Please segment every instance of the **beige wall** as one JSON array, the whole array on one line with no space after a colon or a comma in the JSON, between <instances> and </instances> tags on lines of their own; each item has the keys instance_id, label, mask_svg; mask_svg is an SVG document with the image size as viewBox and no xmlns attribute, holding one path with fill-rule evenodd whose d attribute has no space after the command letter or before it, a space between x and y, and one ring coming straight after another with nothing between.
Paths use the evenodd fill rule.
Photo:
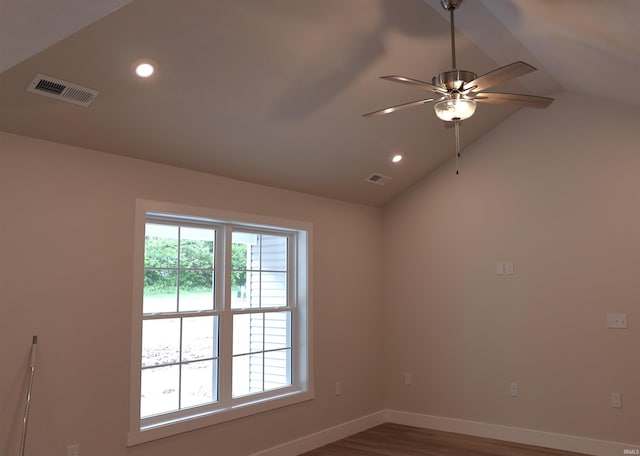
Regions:
<instances>
[{"instance_id":1,"label":"beige wall","mask_svg":"<svg viewBox=\"0 0 640 456\"><path fill-rule=\"evenodd\" d=\"M640 110L564 93L547 111L522 110L463 152L461 176L456 177L452 163L448 163L384 209L385 264L386 406L393 409L623 442L640 443L640 150L639 145ZM628 312L629 330L606 330L605 313ZM512 277L495 275L498 261L513 261L516 273ZM623 409L610 408L610 392L622 392ZM509 398L509 382L520 384L520 398ZM403 385L403 372L413 373L413 386Z\"/></svg>"},{"instance_id":2,"label":"beige wall","mask_svg":"<svg viewBox=\"0 0 640 456\"><path fill-rule=\"evenodd\" d=\"M0 245L2 262L0 266L1 325L0 336L0 454L17 454L28 359L32 335L39 335L38 367L34 387L27 455L63 455L67 444L80 443L80 454L95 456L141 455L246 455L381 409L383 405L381 358L382 347L381 210L221 178L0 133ZM134 202L137 197L308 221L314 223L314 274L316 399L306 403L128 449L124 448L127 431ZM343 396L335 396L335 381L342 381Z\"/></svg>"},{"instance_id":3,"label":"beige wall","mask_svg":"<svg viewBox=\"0 0 640 456\"><path fill-rule=\"evenodd\" d=\"M385 408L640 444L637 431L640 420L639 307L638 274L640 267L640 156L637 144L639 111L575 95L563 95L546 111L523 110L465 151L459 178L449 162L388 206L384 211L0 133L0 254L0 310L0 454L16 454L31 336L37 333L40 344L30 428L29 454L63 454L66 444L81 443L81 453L95 456L209 454L246 455ZM126 449L134 202L137 197L310 221L314 223L316 399L300 405ZM630 328L625 331L606 330L603 323L607 312L628 312ZM513 261L515 276L495 276L495 262ZM622 392L623 409L609 408L609 393ZM520 384L520 398L508 397L509 382ZM334 396L334 382L342 381L344 395ZM403 385L403 372L413 373L412 386Z\"/></svg>"}]
</instances>

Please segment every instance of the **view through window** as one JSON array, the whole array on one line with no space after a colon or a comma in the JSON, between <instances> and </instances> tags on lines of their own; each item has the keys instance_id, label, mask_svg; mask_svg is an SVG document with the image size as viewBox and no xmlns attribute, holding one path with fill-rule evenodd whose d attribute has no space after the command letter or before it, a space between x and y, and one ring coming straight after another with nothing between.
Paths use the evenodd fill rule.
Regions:
<instances>
[{"instance_id":1,"label":"view through window","mask_svg":"<svg viewBox=\"0 0 640 456\"><path fill-rule=\"evenodd\" d=\"M141 430L215 413L221 415L236 408L309 390L307 348L306 269L306 232L297 229L266 227L166 214L146 213L144 231L139 378L139 413Z\"/></svg>"}]
</instances>

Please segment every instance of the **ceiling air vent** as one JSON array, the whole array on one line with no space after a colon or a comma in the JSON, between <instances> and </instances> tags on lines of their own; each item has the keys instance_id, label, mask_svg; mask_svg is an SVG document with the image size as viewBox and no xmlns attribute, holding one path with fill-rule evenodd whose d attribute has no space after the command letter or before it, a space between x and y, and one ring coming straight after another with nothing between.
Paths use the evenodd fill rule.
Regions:
<instances>
[{"instance_id":1,"label":"ceiling air vent","mask_svg":"<svg viewBox=\"0 0 640 456\"><path fill-rule=\"evenodd\" d=\"M391 181L391 177L385 176L380 174L374 173L369 176L366 180L366 181L379 185L385 185L390 179Z\"/></svg>"},{"instance_id":2,"label":"ceiling air vent","mask_svg":"<svg viewBox=\"0 0 640 456\"><path fill-rule=\"evenodd\" d=\"M27 91L33 93L41 95L82 106L88 107L98 94L98 91L40 74L38 74L27 88Z\"/></svg>"}]
</instances>

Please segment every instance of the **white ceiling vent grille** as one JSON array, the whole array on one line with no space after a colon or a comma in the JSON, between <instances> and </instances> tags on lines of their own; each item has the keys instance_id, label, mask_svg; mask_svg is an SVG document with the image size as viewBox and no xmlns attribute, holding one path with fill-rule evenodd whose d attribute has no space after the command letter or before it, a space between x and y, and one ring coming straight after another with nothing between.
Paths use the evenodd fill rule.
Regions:
<instances>
[{"instance_id":1,"label":"white ceiling vent grille","mask_svg":"<svg viewBox=\"0 0 640 456\"><path fill-rule=\"evenodd\" d=\"M366 181L379 185L384 185L393 178L386 176L376 173L374 173L369 176L366 180Z\"/></svg>"},{"instance_id":2,"label":"white ceiling vent grille","mask_svg":"<svg viewBox=\"0 0 640 456\"><path fill-rule=\"evenodd\" d=\"M27 88L28 92L46 96L52 98L82 106L88 107L98 94L98 91L40 74L38 74Z\"/></svg>"}]
</instances>

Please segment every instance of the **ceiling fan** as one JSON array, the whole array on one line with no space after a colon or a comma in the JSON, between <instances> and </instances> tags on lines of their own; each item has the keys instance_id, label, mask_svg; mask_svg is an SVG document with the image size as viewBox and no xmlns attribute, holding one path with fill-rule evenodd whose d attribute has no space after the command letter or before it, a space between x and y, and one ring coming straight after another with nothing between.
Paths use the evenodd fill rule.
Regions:
<instances>
[{"instance_id":1,"label":"ceiling fan","mask_svg":"<svg viewBox=\"0 0 640 456\"><path fill-rule=\"evenodd\" d=\"M367 117L389 114L400 110L434 102L434 109L438 118L444 121L447 126L453 123L456 130L456 158L459 158L459 123L473 115L476 108L477 102L497 104L514 104L522 106L537 108L544 108L552 104L553 98L521 94L486 92L484 90L536 70L536 68L522 61L518 61L491 71L479 77L474 72L458 69L456 63L454 19L454 12L461 4L463 0L440 0L442 7L450 13L452 69L435 75L430 83L419 80L397 75L381 76L383 80L416 86L435 93L437 98L427 98L413 101L371 112L362 116Z\"/></svg>"}]
</instances>

